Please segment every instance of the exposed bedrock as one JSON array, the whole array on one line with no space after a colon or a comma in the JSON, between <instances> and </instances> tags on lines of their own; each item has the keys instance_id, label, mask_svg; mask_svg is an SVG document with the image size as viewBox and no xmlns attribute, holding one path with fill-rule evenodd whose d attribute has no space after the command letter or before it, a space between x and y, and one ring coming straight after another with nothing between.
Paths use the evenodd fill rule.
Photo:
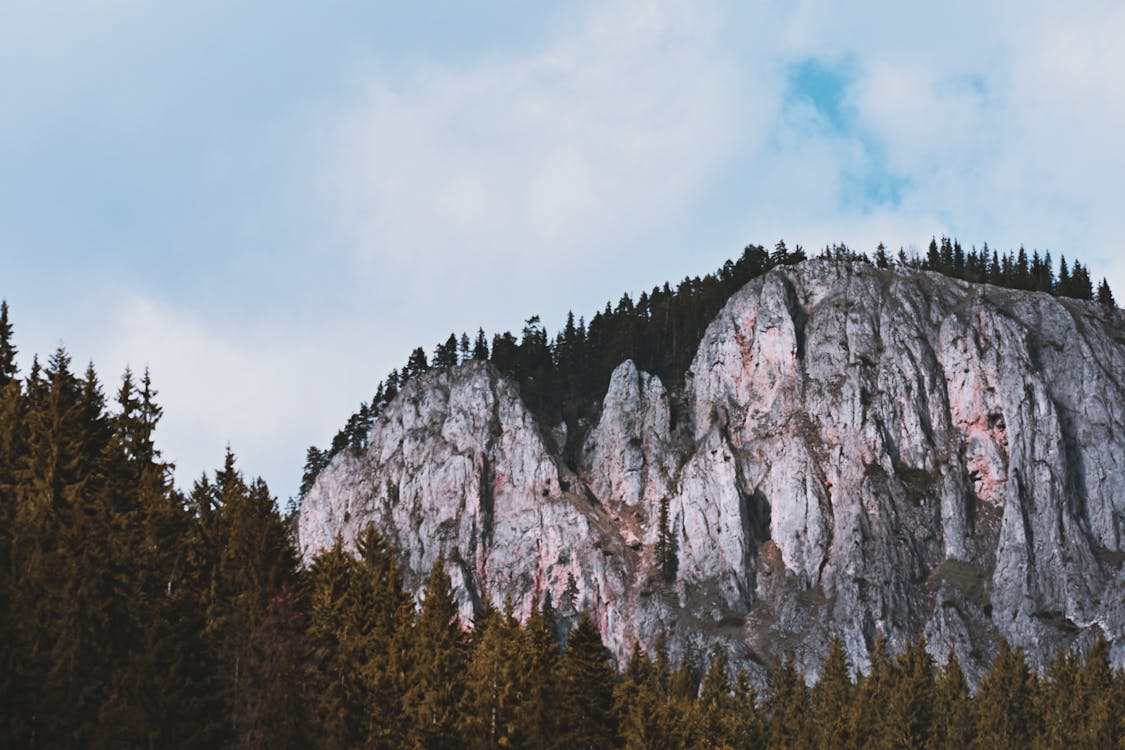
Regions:
<instances>
[{"instance_id":1,"label":"exposed bedrock","mask_svg":"<svg viewBox=\"0 0 1125 750\"><path fill-rule=\"evenodd\" d=\"M1040 666L1061 646L1085 647L1100 632L1111 641L1114 663L1125 664L1125 320L1094 304L965 283L929 273L879 270L868 265L811 261L774 270L735 293L705 333L681 392L674 393L626 360L614 371L597 424L590 429L572 467L520 399L517 387L486 363L472 362L416 379L382 412L361 455L338 454L301 504L298 539L306 561L340 535L348 545L372 521L401 549L410 587L419 589L438 554L443 552L466 620L486 595L525 614L547 594L564 617L591 611L617 656L666 636L673 655L722 647L760 678L774 656L791 647L810 678L815 675L833 632L840 633L854 663L861 667L878 633L898 648L923 632L939 661L952 648L974 683L1004 635ZM674 582L665 581L655 564L661 503L665 502L678 565Z\"/></svg>"}]
</instances>

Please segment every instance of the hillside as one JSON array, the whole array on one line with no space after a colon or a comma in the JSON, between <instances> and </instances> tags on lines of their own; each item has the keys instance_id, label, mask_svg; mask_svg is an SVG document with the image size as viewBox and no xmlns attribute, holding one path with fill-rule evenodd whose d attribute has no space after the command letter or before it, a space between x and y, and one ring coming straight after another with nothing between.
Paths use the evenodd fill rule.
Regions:
<instances>
[{"instance_id":1,"label":"hillside","mask_svg":"<svg viewBox=\"0 0 1125 750\"><path fill-rule=\"evenodd\" d=\"M704 654L717 644L761 681L783 648L794 648L800 669L815 676L837 631L853 664L864 666L879 634L899 650L922 633L939 659L952 649L975 684L1005 636L1042 666L1059 646L1087 647L1100 632L1110 641L1114 664L1125 661L1125 577L1122 538L1125 527L1125 328L1119 312L1098 304L965 282L925 271L842 261L811 260L775 268L734 293L706 328L681 384L668 385L626 359L614 369L597 416L575 451L566 422L546 423L525 404L518 385L496 367L472 360L415 376L382 410L360 450L339 452L312 485L301 506L299 544L306 561L341 535L347 543L372 522L401 549L408 587L418 591L434 561L443 554L463 616L470 620L485 600L510 600L524 617L548 595L565 626L590 611L618 657L666 638L674 654Z\"/></svg>"}]
</instances>

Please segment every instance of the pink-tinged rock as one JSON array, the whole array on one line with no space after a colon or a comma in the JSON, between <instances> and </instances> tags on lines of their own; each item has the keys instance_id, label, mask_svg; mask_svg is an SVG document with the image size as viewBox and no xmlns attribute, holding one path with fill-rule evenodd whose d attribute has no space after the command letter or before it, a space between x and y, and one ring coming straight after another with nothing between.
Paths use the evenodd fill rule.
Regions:
<instances>
[{"instance_id":1,"label":"pink-tinged rock","mask_svg":"<svg viewBox=\"0 0 1125 750\"><path fill-rule=\"evenodd\" d=\"M1125 664L1125 322L1120 314L1088 303L959 282L930 273L878 270L868 265L812 261L774 270L736 293L707 329L684 384L673 390L627 360L613 372L597 423L583 436L536 423L510 382L485 363L472 362L416 379L383 412L362 455L338 454L300 507L299 544L306 561L340 535L349 545L365 524L374 522L400 546L415 591L439 553L444 553L467 621L486 594L497 603L509 596L522 616L548 592L564 620L591 610L619 658L638 640L649 648L664 634L675 656L722 647L760 678L771 657L792 646L808 676L814 676L833 633L840 633L855 665L866 666L866 652L879 632L898 648L923 632L939 660L952 647L975 682L1002 634L1043 665L1060 645L1084 647L1101 631L1110 641L1113 662ZM666 500L678 558L676 581L665 583L656 567L660 506ZM581 441L573 470L561 458L567 439Z\"/></svg>"}]
</instances>

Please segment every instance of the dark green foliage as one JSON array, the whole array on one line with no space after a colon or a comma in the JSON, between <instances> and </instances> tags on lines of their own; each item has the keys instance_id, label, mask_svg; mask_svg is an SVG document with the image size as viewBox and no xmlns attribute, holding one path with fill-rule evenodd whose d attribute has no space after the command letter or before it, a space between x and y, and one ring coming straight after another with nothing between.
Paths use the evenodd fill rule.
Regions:
<instances>
[{"instance_id":1,"label":"dark green foliage","mask_svg":"<svg viewBox=\"0 0 1125 750\"><path fill-rule=\"evenodd\" d=\"M15 378L18 372L15 358L18 352L12 340L13 329L9 317L9 309L6 301L0 301L0 387L4 386Z\"/></svg>"},{"instance_id":2,"label":"dark green foliage","mask_svg":"<svg viewBox=\"0 0 1125 750\"><path fill-rule=\"evenodd\" d=\"M675 581L678 568L678 554L676 537L670 526L669 513L669 499L665 497L660 501L658 524L658 537L655 547L656 566L665 581L670 583Z\"/></svg>"},{"instance_id":3,"label":"dark green foliage","mask_svg":"<svg viewBox=\"0 0 1125 750\"><path fill-rule=\"evenodd\" d=\"M930 746L936 750L952 750L969 747L973 736L973 725L971 715L971 704L969 687L956 655L951 651L947 655L947 659L935 686L933 709L933 720Z\"/></svg>"},{"instance_id":4,"label":"dark green foliage","mask_svg":"<svg viewBox=\"0 0 1125 750\"><path fill-rule=\"evenodd\" d=\"M908 748L924 748L931 734L934 717L935 681L933 660L926 650L926 643L924 637L908 646L898 659L898 683L894 691L890 705L890 723L897 729L894 746Z\"/></svg>"},{"instance_id":5,"label":"dark green foliage","mask_svg":"<svg viewBox=\"0 0 1125 750\"><path fill-rule=\"evenodd\" d=\"M770 746L780 748L802 748L811 745L811 728L809 720L809 692L803 678L796 669L794 655L790 650L781 665L771 673L767 688L767 695L764 705Z\"/></svg>"},{"instance_id":6,"label":"dark green foliage","mask_svg":"<svg viewBox=\"0 0 1125 750\"><path fill-rule=\"evenodd\" d=\"M1101 304L1111 309L1116 307L1115 299L1107 280L1103 278L1098 288L1097 297L1097 301Z\"/></svg>"},{"instance_id":7,"label":"dark green foliage","mask_svg":"<svg viewBox=\"0 0 1125 750\"><path fill-rule=\"evenodd\" d=\"M816 744L822 747L847 747L852 739L850 715L855 689L851 680L852 673L842 642L838 636L834 636L830 644L829 651L821 670L821 675L811 692L811 703L813 730Z\"/></svg>"},{"instance_id":8,"label":"dark green foliage","mask_svg":"<svg viewBox=\"0 0 1125 750\"><path fill-rule=\"evenodd\" d=\"M403 713L406 721L407 741L411 747L437 750L464 746L463 737L459 731L457 710L463 695L469 644L460 629L456 604L452 596L450 580L444 568L445 562L440 556L433 565L420 609L406 647L405 685L402 695Z\"/></svg>"},{"instance_id":9,"label":"dark green foliage","mask_svg":"<svg viewBox=\"0 0 1125 750\"><path fill-rule=\"evenodd\" d=\"M616 673L597 627L587 615L583 615L569 637L559 673L559 706L560 722L557 740L560 747L597 749L615 747L617 740L617 722L613 712Z\"/></svg>"},{"instance_id":10,"label":"dark green foliage","mask_svg":"<svg viewBox=\"0 0 1125 750\"><path fill-rule=\"evenodd\" d=\"M638 645L619 675L591 619L581 617L561 655L554 632L564 633L578 605L576 581L570 583L557 615L548 599L521 626L510 605L481 610L476 634L464 631L441 558L434 567L419 609L409 592L392 543L371 526L347 549L341 541L300 570L289 530L265 484L244 479L229 449L222 469L197 481L187 497L176 491L154 438L162 413L147 372L139 381L127 370L109 403L92 366L76 376L62 347L42 366L35 358L23 382L11 374L0 390L0 747L305 747L742 748L769 747L1084 748L1122 747L1125 732L1125 674L1112 671L1108 644L1100 638L1083 655L1062 652L1041 677L1029 670L1019 649L1004 644L974 698L953 653L936 669L921 639L896 657L879 637L867 673L853 684L843 645L835 638L816 684L807 688L791 652L772 673L760 700L743 672L732 678L722 650L704 666L686 655L673 664L661 640L650 658ZM543 330L531 319L511 354L518 367L545 368ZM584 324L569 320L558 350L575 362L583 357ZM976 255L935 244L935 255L972 272ZM659 558L676 543L662 502ZM396 372L376 392L375 403L384 405L402 383ZM1029 283L1044 284L1044 263L1024 256ZM779 243L775 258L790 263L796 254ZM635 304L623 298L619 311L652 303L650 296Z\"/></svg>"},{"instance_id":11,"label":"dark green foliage","mask_svg":"<svg viewBox=\"0 0 1125 750\"><path fill-rule=\"evenodd\" d=\"M1035 715L1033 711L1035 696L1035 681L1028 668L1021 648L1012 649L1006 640L1002 640L990 672L985 676L973 701L975 728L974 748L1028 747L1035 733Z\"/></svg>"},{"instance_id":12,"label":"dark green foliage","mask_svg":"<svg viewBox=\"0 0 1125 750\"><path fill-rule=\"evenodd\" d=\"M580 445L586 429L596 416L613 370L626 359L633 359L639 369L658 375L674 392L681 384L705 329L736 290L776 266L798 264L808 257L800 245L791 250L782 239L771 251L749 244L737 260L729 260L718 270L705 276L684 279L674 287L667 283L640 294L636 301L626 294L585 321L569 312L564 328L551 338L536 315L527 320L518 339L510 331L491 336L491 352L484 329L479 329L470 354L467 335L458 340L454 334L434 348L432 367L450 367L468 359L487 360L518 383L525 402L548 425L566 421L569 451ZM932 271L968 281L1089 300L1095 295L1087 267L1061 259L1058 277L1054 272L1050 253L1028 255L1024 249L1001 255L986 246L965 250L958 241L933 238L924 257L910 256L902 248L893 259L881 243L871 257L841 244L822 249L819 259ZM351 416L326 451L309 454L302 483L302 496L332 456L344 449L363 450L371 425L406 382L430 370L423 347L417 347L401 371L392 371L370 404ZM1103 280L1097 291L1097 299L1111 308L1115 303L1108 283Z\"/></svg>"}]
</instances>

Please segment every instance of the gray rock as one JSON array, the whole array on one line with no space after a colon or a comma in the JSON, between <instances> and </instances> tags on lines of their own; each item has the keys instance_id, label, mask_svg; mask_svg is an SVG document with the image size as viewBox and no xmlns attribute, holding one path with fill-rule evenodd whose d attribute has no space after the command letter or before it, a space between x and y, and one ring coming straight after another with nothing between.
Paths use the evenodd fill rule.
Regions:
<instances>
[{"instance_id":1,"label":"gray rock","mask_svg":"<svg viewBox=\"0 0 1125 750\"><path fill-rule=\"evenodd\" d=\"M865 264L810 261L770 272L735 293L706 331L680 394L626 360L613 373L598 423L589 430L573 468L564 463L565 429L540 426L519 399L518 388L485 363L473 362L416 379L384 410L362 455L339 454L323 472L301 506L298 540L306 562L340 536L349 546L365 524L376 523L402 550L409 587L420 589L437 554L444 552L466 622L486 595L498 603L508 597L523 617L548 593L565 618L590 610L619 659L638 641L648 648L664 634L674 656L721 647L759 679L781 651L792 647L806 675L815 676L833 633L840 633L853 663L862 668L878 633L898 649L922 633L939 662L952 649L975 684L1003 636L1026 650L1033 665L1042 666L1059 646L1087 647L1100 631L1110 642L1113 663L1125 665L1125 320L1094 304L965 283L928 273L880 270ZM678 580L666 583L654 566L659 510L666 500L677 547Z\"/></svg>"}]
</instances>

